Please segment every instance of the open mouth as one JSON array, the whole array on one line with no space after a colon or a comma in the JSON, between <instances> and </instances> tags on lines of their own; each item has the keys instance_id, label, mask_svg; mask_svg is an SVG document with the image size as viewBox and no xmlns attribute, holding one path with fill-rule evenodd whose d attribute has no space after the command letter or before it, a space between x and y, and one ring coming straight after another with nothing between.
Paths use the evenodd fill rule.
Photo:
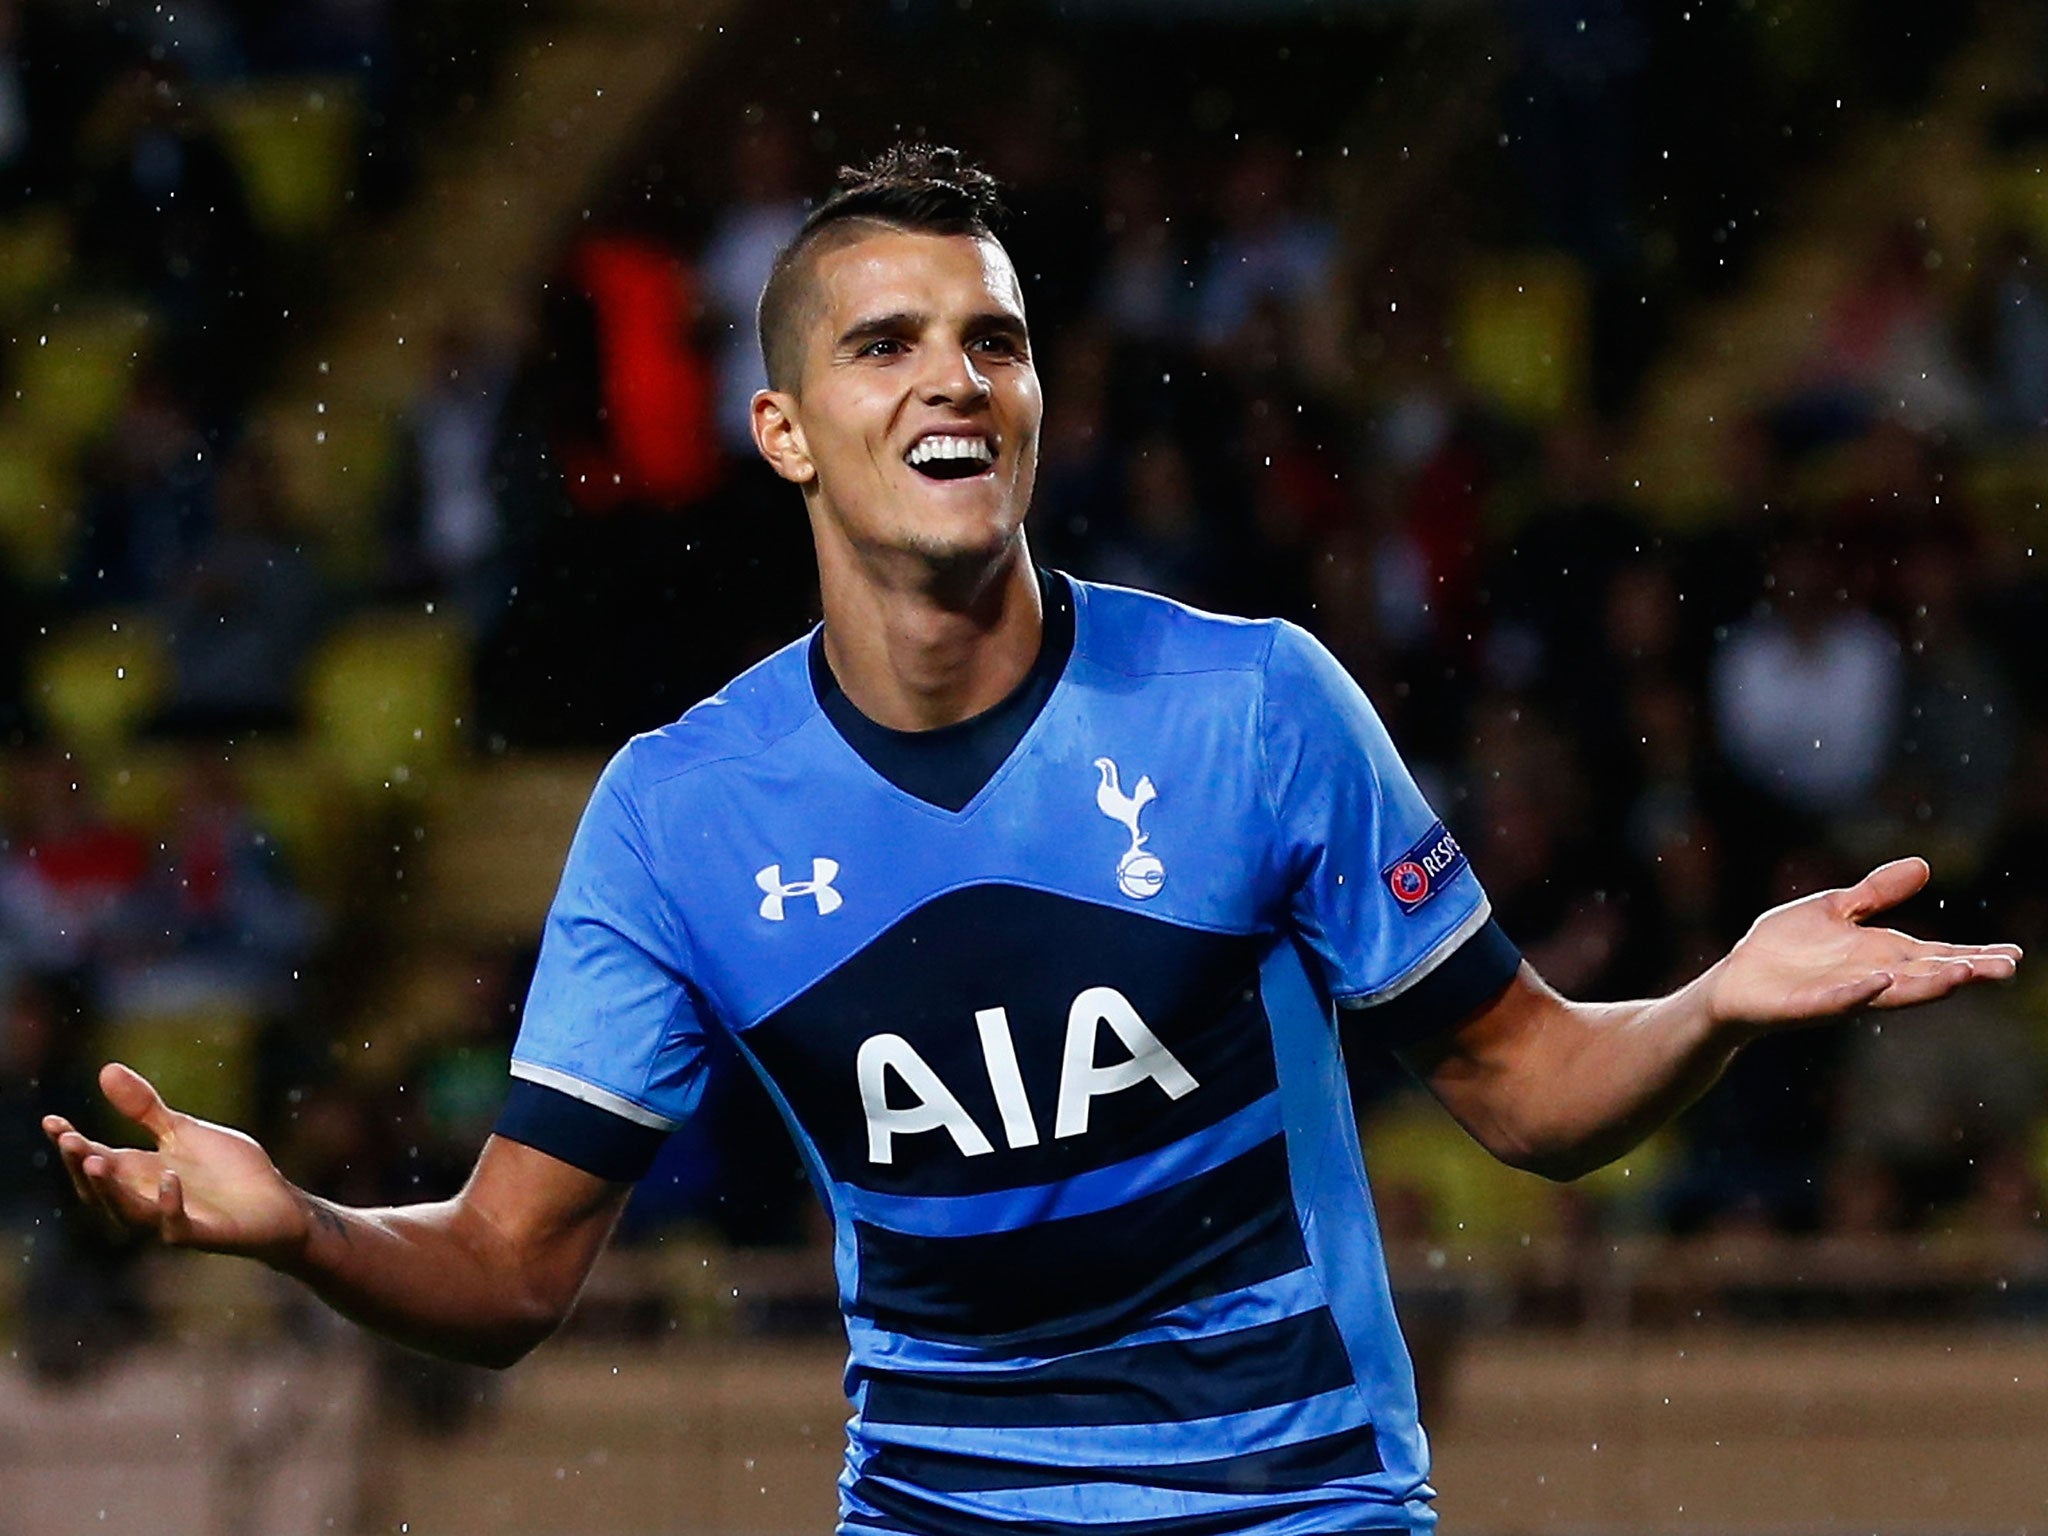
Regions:
<instances>
[{"instance_id":1,"label":"open mouth","mask_svg":"<svg viewBox=\"0 0 2048 1536\"><path fill-rule=\"evenodd\" d=\"M949 481L970 478L988 471L994 463L995 455L992 443L985 437L932 434L920 439L905 456L905 462L920 474L932 480Z\"/></svg>"}]
</instances>

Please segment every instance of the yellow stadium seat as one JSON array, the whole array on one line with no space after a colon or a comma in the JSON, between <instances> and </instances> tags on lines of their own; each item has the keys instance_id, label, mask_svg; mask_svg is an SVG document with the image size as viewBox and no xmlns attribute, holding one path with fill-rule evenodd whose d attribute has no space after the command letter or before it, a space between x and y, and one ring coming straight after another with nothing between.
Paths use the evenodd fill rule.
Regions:
<instances>
[{"instance_id":1,"label":"yellow stadium seat","mask_svg":"<svg viewBox=\"0 0 2048 1536\"><path fill-rule=\"evenodd\" d=\"M199 1117L231 1124L249 1124L254 1107L256 1022L246 1003L225 994L213 1001L117 1012L104 1021L102 1040L107 1058L121 1061L150 1078L169 1102Z\"/></svg>"},{"instance_id":2,"label":"yellow stadium seat","mask_svg":"<svg viewBox=\"0 0 2048 1536\"><path fill-rule=\"evenodd\" d=\"M257 822L279 844L293 883L318 899L339 898L347 882L356 845L351 837L347 797L332 766L316 751L296 742L249 743L235 749L233 760L246 800Z\"/></svg>"},{"instance_id":3,"label":"yellow stadium seat","mask_svg":"<svg viewBox=\"0 0 2048 1536\"><path fill-rule=\"evenodd\" d=\"M76 484L61 448L17 418L0 426L0 557L19 574L35 582L52 582L62 573L72 539L76 513Z\"/></svg>"},{"instance_id":4,"label":"yellow stadium seat","mask_svg":"<svg viewBox=\"0 0 2048 1536\"><path fill-rule=\"evenodd\" d=\"M468 659L465 638L455 623L419 614L384 614L356 620L330 639L314 661L308 693L308 720L317 757L333 768L350 789L365 793L388 791L407 796L423 792L433 771L456 756L468 713Z\"/></svg>"},{"instance_id":5,"label":"yellow stadium seat","mask_svg":"<svg viewBox=\"0 0 2048 1536\"><path fill-rule=\"evenodd\" d=\"M1550 1186L1536 1176L1515 1171L1497 1161L1433 1104L1415 1100L1396 1104L1369 1119L1363 1129L1364 1151L1376 1196L1384 1205L1400 1190L1420 1197L1435 1241L1501 1245L1554 1234L1557 1216Z\"/></svg>"},{"instance_id":6,"label":"yellow stadium seat","mask_svg":"<svg viewBox=\"0 0 2048 1536\"><path fill-rule=\"evenodd\" d=\"M2026 231L2036 242L2048 244L2048 178L2036 153L2013 155L1989 172L1986 179L1995 212L2007 224Z\"/></svg>"},{"instance_id":7,"label":"yellow stadium seat","mask_svg":"<svg viewBox=\"0 0 2048 1536\"><path fill-rule=\"evenodd\" d=\"M56 739L87 757L103 756L129 739L158 711L170 682L170 667L164 640L154 621L143 615L94 615L53 636L31 656L28 679L30 704Z\"/></svg>"},{"instance_id":8,"label":"yellow stadium seat","mask_svg":"<svg viewBox=\"0 0 2048 1536\"><path fill-rule=\"evenodd\" d=\"M1605 1202L1646 1202L1652 1198L1657 1187L1679 1164L1686 1148L1680 1134L1675 1128L1665 1127L1624 1157L1577 1180L1575 1186L1597 1200Z\"/></svg>"},{"instance_id":9,"label":"yellow stadium seat","mask_svg":"<svg viewBox=\"0 0 2048 1536\"><path fill-rule=\"evenodd\" d=\"M24 424L54 446L76 450L109 429L127 397L138 364L149 345L150 316L143 309L110 307L69 311L19 325L12 334L8 366L17 394L11 404Z\"/></svg>"},{"instance_id":10,"label":"yellow stadium seat","mask_svg":"<svg viewBox=\"0 0 2048 1536\"><path fill-rule=\"evenodd\" d=\"M213 98L213 116L240 174L252 215L267 234L288 241L309 241L330 231L344 207L360 113L353 86L346 79L313 77L236 87Z\"/></svg>"},{"instance_id":11,"label":"yellow stadium seat","mask_svg":"<svg viewBox=\"0 0 2048 1536\"><path fill-rule=\"evenodd\" d=\"M122 746L93 765L92 778L99 805L111 821L140 833L153 834L172 823L178 812L190 749L172 744L139 742Z\"/></svg>"},{"instance_id":12,"label":"yellow stadium seat","mask_svg":"<svg viewBox=\"0 0 2048 1536\"><path fill-rule=\"evenodd\" d=\"M63 210L52 207L29 207L0 222L0 312L20 312L62 279L71 262L71 231Z\"/></svg>"},{"instance_id":13,"label":"yellow stadium seat","mask_svg":"<svg viewBox=\"0 0 2048 1536\"><path fill-rule=\"evenodd\" d=\"M1534 251L1477 263L1459 297L1454 323L1454 356L1467 385L1509 417L1530 424L1548 423L1578 408L1586 397L1590 346L1590 293L1583 270L1569 256L1557 251Z\"/></svg>"}]
</instances>

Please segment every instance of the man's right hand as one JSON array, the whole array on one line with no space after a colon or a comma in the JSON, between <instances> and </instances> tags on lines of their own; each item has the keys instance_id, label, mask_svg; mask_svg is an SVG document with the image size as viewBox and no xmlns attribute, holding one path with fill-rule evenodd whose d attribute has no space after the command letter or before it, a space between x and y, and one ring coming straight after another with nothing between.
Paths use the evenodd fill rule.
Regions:
<instances>
[{"instance_id":1,"label":"man's right hand","mask_svg":"<svg viewBox=\"0 0 2048 1536\"><path fill-rule=\"evenodd\" d=\"M284 1262L305 1247L310 1219L309 1201L280 1174L260 1144L243 1133L172 1110L145 1077L122 1065L110 1062L99 1073L100 1088L114 1108L153 1137L155 1150L110 1147L87 1138L62 1116L46 1116L41 1126L56 1146L79 1198L126 1228L150 1232L168 1244Z\"/></svg>"}]
</instances>

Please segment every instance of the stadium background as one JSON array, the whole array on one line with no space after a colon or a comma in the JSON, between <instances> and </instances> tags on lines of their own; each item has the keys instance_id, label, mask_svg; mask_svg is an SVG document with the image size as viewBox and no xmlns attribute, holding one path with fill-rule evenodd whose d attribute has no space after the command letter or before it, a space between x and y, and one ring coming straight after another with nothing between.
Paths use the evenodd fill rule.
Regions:
<instances>
[{"instance_id":1,"label":"stadium background","mask_svg":"<svg viewBox=\"0 0 2048 1536\"><path fill-rule=\"evenodd\" d=\"M810 623L816 596L797 499L749 459L734 409L753 386L750 309L769 256L836 165L907 131L964 145L1007 179L1049 405L1034 541L1064 569L1311 626L1361 678L1539 968L1579 997L1633 996L1689 976L1763 906L1918 850L1937 870L1906 924L1952 938L2048 940L2048 584L2036 541L2048 535L2048 30L2034 6L1870 0L848 0L751 6L707 0L0 1L0 1402L0 1533L798 1533L828 1528L840 1416L828 1274L797 1167L759 1100L735 1088L663 1157L566 1335L505 1379L384 1352L249 1266L118 1248L66 1210L35 1117L89 1110L91 1066L112 1053L152 1071L183 1106L252 1128L310 1188L367 1203L450 1191L491 1123L538 923L581 798L606 754ZM1621 1167L1564 1188L1495 1168L1384 1061L1354 1062L1375 1181L1455 1532L2022 1532L2048 1528L2048 992L2024 978L1910 1021L1796 1035L1757 1046L1692 1114Z\"/></svg>"}]
</instances>

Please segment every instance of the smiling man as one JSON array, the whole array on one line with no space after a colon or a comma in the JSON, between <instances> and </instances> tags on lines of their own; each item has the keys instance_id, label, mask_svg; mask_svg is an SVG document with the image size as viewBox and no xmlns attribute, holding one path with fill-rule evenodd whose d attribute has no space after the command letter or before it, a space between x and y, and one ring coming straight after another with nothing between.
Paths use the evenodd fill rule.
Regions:
<instances>
[{"instance_id":1,"label":"smiling man","mask_svg":"<svg viewBox=\"0 0 2048 1536\"><path fill-rule=\"evenodd\" d=\"M1723 961L1665 999L1578 1005L1544 987L1499 928L1455 838L1422 799L1362 693L1311 637L1285 624L1225 619L1032 568L1024 531L1040 428L1040 396L1017 276L993 232L994 186L950 151L903 149L848 177L781 256L760 311L771 386L753 405L760 451L804 495L817 548L826 622L669 727L631 741L605 771L579 830L548 925L499 1130L454 1201L378 1211L342 1209L287 1185L253 1141L173 1111L135 1074L110 1065L102 1086L158 1145L115 1150L47 1121L82 1198L173 1243L250 1254L304 1278L341 1310L427 1350L502 1365L531 1349L564 1316L638 1174L701 1098L709 1035L723 1033L770 1089L828 1210L851 1354L841 1532L901 1536L1265 1536L1412 1531L1432 1524L1425 1449L1345 1086L1340 1035L1400 1051L1461 1122L1503 1160L1565 1178L1620 1154L1706 1088L1746 1039L1864 1007L1904 1007L2015 970L2015 948L1931 945L1863 922L1920 888L1927 867L1913 858L1764 915Z\"/></svg>"}]
</instances>

